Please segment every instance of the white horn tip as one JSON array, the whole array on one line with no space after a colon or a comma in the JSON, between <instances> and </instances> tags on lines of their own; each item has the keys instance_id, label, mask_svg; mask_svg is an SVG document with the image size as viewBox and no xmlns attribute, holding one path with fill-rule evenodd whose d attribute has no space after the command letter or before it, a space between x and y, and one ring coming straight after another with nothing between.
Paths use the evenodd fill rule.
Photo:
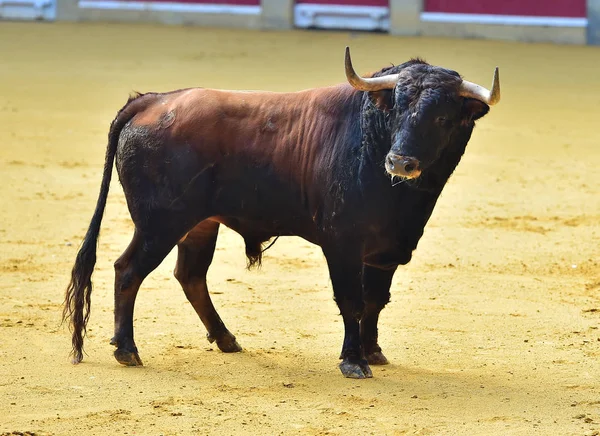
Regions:
<instances>
[{"instance_id":1,"label":"white horn tip","mask_svg":"<svg viewBox=\"0 0 600 436\"><path fill-rule=\"evenodd\" d=\"M500 67L496 66L494 72L492 89L490 95L489 102L488 104L492 105L497 104L500 100L500 93L499 72L499 68Z\"/></svg>"}]
</instances>

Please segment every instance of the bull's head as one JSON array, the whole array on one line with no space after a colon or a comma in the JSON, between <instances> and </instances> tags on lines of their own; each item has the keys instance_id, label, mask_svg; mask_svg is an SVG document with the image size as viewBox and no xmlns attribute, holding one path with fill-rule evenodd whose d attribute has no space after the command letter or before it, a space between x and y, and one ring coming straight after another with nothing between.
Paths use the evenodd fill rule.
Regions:
<instances>
[{"instance_id":1,"label":"bull's head","mask_svg":"<svg viewBox=\"0 0 600 436\"><path fill-rule=\"evenodd\" d=\"M410 179L416 178L441 155L442 151L448 146L453 136L461 129L473 129L474 121L485 115L489 110L489 106L496 104L500 99L498 68L495 69L491 91L474 83L463 80L457 72L434 66L418 61L409 63L396 74L390 74L377 77L363 78L357 75L352 65L349 50L347 46L345 62L346 75L349 82L355 89L369 92L371 100L378 108L388 113L391 142L391 147L385 159L385 169L390 175Z\"/></svg>"}]
</instances>

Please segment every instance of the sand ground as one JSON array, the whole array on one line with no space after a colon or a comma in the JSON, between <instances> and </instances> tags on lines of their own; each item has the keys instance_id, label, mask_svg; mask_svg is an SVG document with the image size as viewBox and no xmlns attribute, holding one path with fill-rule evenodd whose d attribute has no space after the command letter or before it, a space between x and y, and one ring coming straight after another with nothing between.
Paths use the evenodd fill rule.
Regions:
<instances>
[{"instance_id":1,"label":"sand ground","mask_svg":"<svg viewBox=\"0 0 600 436\"><path fill-rule=\"evenodd\" d=\"M600 107L600 52L599 48L435 39L399 38L366 34L293 32L282 33L124 25L0 23L0 274L0 434L84 435L287 434L593 435L600 431L600 136L598 132ZM91 322L84 363L73 367L69 362L70 334L59 322L63 295L73 261L97 200L109 123L132 91L164 91L193 85L234 89L294 90L343 82L343 47L351 45L356 68L366 72L419 55L432 63L456 69L468 79L490 86L493 66L501 67L503 99L477 127L464 158L443 193L411 264L398 270L392 288L392 301L381 315L380 342L392 364L375 368L373 380L344 380L336 366L343 333L321 250L297 238L282 238L266 254L262 270L246 272L241 237L222 229L209 279L215 305L245 352L226 356L205 340L205 331L173 276L174 253L146 280L136 302L136 339L145 367L124 369L112 358L112 264L130 241L132 228L119 184L113 181L99 244Z\"/></svg>"}]
</instances>

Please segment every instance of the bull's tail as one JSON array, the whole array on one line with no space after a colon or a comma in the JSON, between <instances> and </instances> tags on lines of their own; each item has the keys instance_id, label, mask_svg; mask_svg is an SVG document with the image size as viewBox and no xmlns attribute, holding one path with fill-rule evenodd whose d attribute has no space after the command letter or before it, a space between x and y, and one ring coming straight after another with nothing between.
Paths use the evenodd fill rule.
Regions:
<instances>
[{"instance_id":1,"label":"bull's tail","mask_svg":"<svg viewBox=\"0 0 600 436\"><path fill-rule=\"evenodd\" d=\"M130 97L126 105L120 110L110 126L101 186L95 210L88 229L76 258L71 275L71 279L66 291L62 316L63 322L70 321L70 326L72 333L72 361L75 365L83 360L83 339L86 333L86 328L90 315L92 284L91 278L96 261L96 248L102 219L108 195L114 161L120 133L122 129L127 123L138 111L140 107L136 102L143 100L141 94L136 94Z\"/></svg>"}]
</instances>

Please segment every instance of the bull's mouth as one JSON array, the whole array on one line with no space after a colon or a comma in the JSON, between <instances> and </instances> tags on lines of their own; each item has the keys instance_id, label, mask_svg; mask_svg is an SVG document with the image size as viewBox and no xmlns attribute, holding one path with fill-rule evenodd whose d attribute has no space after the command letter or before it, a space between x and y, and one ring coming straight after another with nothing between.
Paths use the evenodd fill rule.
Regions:
<instances>
[{"instance_id":1,"label":"bull's mouth","mask_svg":"<svg viewBox=\"0 0 600 436\"><path fill-rule=\"evenodd\" d=\"M391 176L395 176L404 179L416 179L421 175L422 171L420 168L420 162L416 159L412 157L398 155L389 153L385 160L385 169Z\"/></svg>"}]
</instances>

